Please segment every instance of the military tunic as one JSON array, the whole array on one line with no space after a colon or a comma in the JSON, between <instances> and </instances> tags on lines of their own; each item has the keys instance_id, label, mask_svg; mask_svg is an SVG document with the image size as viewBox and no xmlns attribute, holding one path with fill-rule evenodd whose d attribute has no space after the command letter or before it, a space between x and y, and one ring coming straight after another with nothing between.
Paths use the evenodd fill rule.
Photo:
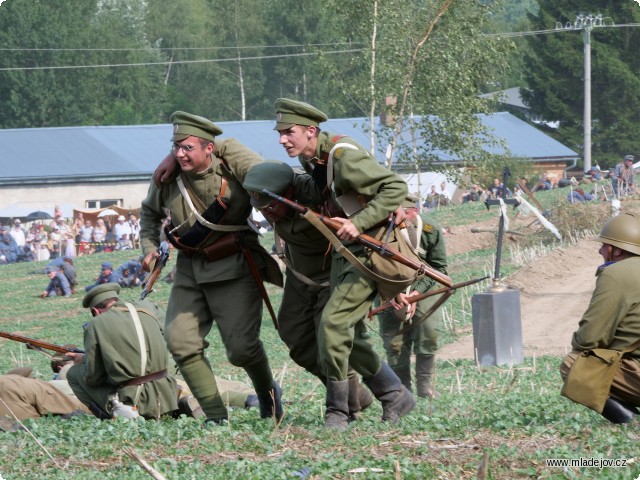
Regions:
<instances>
[{"instance_id":1,"label":"military tunic","mask_svg":"<svg viewBox=\"0 0 640 480\"><path fill-rule=\"evenodd\" d=\"M376 374L380 367L380 360L368 341L364 320L377 292L376 282L365 276L339 254L334 251L332 255L331 278L332 293L322 314L318 336L321 365L330 381L346 380L349 364L366 380ZM407 185L401 178L384 167L353 139L322 131L318 138L318 145L315 157L311 159L299 157L301 164L309 171L321 187L327 184L325 159L336 143L347 143L357 148L339 148L335 150L332 163L333 183L326 187L334 205L338 203L337 197L354 193L366 198L367 203L364 208L350 217L351 222L363 234L386 220L391 212L398 208L407 194ZM348 249L370 268L370 257L360 244L352 243Z\"/></svg>"},{"instance_id":2,"label":"military tunic","mask_svg":"<svg viewBox=\"0 0 640 480\"><path fill-rule=\"evenodd\" d=\"M95 403L103 410L110 414L110 398L117 393L119 401L127 405L136 406L141 416L149 418L154 418L177 409L178 390L175 379L170 376L136 386L123 386L126 382L139 377L168 369L168 356L162 331L164 316L161 310L148 301L131 302L138 312L143 332L147 355L145 371L141 373L141 355L138 335L131 315L124 302L119 300L112 308L96 317L85 325L84 338L85 357L83 363L74 366L67 372L67 379L77 398L86 405ZM140 388L139 401L134 403L138 388Z\"/></svg>"},{"instance_id":3,"label":"military tunic","mask_svg":"<svg viewBox=\"0 0 640 480\"><path fill-rule=\"evenodd\" d=\"M206 338L215 322L226 349L226 356L232 364L244 368L252 379L256 391L263 394L272 388L273 379L268 364L267 356L260 338L263 301L243 253L237 252L211 262L199 254L188 256L179 250L177 260L175 278L168 304L165 336L168 347L195 395L198 399L219 395L210 366L197 367L197 373L190 374L184 362L203 358L204 350L208 345ZM242 182L249 168L262 160L260 156L233 139L216 140L210 167L200 173L182 172L193 195L202 201L205 206L211 205L219 196L227 207L226 212L216 223L232 226L246 227L251 209L247 192L242 187ZM155 250L159 244L160 228L166 209L170 211L173 226L178 226L178 233L182 234L196 222L175 180L160 189L152 182L140 211L141 227L141 244L145 254ZM277 264L259 244L256 232L243 230L245 240L257 265L266 281L282 286L282 276ZM213 231L204 242L205 246L214 244L225 232ZM227 183L224 193L220 195L224 176ZM222 410L215 415L225 416ZM195 387L196 380L201 387Z\"/></svg>"},{"instance_id":4,"label":"military tunic","mask_svg":"<svg viewBox=\"0 0 640 480\"><path fill-rule=\"evenodd\" d=\"M600 270L589 306L580 320L578 330L573 334L572 343L573 351L565 357L561 366L561 377L565 379L571 366L581 351L597 348L622 350L630 346L640 338L640 265L640 257L635 256L610 264ZM611 389L611 396L640 406L640 348L624 356L621 369L614 379Z\"/></svg>"},{"instance_id":5,"label":"military tunic","mask_svg":"<svg viewBox=\"0 0 640 480\"><path fill-rule=\"evenodd\" d=\"M426 298L418 302L415 313L411 320L413 323L420 322L416 328L412 328L401 335L393 335L403 326L392 312L384 312L379 315L380 332L383 336L383 340L388 362L391 367L400 369L409 367L412 350L416 355L423 354L435 354L438 347L437 342L437 330L442 320L441 310L439 309L423 322L422 318L439 298L435 296ZM417 252L420 259L438 271L447 274L447 264L445 240L440 227L425 214L420 214L422 228L420 232L415 232L421 250ZM425 276L415 282L410 289L421 294L440 286L431 277ZM409 228L415 230L417 225L409 225Z\"/></svg>"}]
</instances>

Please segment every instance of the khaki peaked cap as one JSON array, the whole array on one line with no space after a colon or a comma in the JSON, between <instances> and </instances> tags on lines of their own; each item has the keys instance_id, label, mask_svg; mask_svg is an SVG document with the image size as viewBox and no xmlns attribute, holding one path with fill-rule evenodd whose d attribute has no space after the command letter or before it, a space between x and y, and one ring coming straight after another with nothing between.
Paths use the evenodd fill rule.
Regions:
<instances>
[{"instance_id":1,"label":"khaki peaked cap","mask_svg":"<svg viewBox=\"0 0 640 480\"><path fill-rule=\"evenodd\" d=\"M176 111L171 115L170 119L173 126L173 132L172 141L181 141L190 136L194 136L214 142L215 138L223 133L222 129L206 118L180 111Z\"/></svg>"},{"instance_id":2,"label":"khaki peaked cap","mask_svg":"<svg viewBox=\"0 0 640 480\"><path fill-rule=\"evenodd\" d=\"M273 130L285 130L290 128L294 125L313 126L317 126L321 123L328 120L328 116L318 109L307 103L299 101L283 98L279 98L274 105L276 113L276 125Z\"/></svg>"},{"instance_id":3,"label":"khaki peaked cap","mask_svg":"<svg viewBox=\"0 0 640 480\"><path fill-rule=\"evenodd\" d=\"M120 290L120 285L116 283L108 283L99 285L91 289L85 296L81 305L85 308L92 308L108 299L117 298Z\"/></svg>"},{"instance_id":4,"label":"khaki peaked cap","mask_svg":"<svg viewBox=\"0 0 640 480\"><path fill-rule=\"evenodd\" d=\"M287 188L293 184L294 173L292 168L288 165L282 162L274 161L266 161L254 165L247 173L242 187L249 192L251 196L251 205L258 209L266 207L273 199L273 198L261 192L265 189L277 194L282 194Z\"/></svg>"}]
</instances>

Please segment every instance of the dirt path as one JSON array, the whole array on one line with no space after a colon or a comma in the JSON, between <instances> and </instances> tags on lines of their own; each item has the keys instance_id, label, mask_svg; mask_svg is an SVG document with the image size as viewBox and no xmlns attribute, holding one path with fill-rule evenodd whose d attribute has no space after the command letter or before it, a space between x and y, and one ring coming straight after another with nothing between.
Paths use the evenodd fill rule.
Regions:
<instances>
[{"instance_id":1,"label":"dirt path","mask_svg":"<svg viewBox=\"0 0 640 480\"><path fill-rule=\"evenodd\" d=\"M521 315L524 351L525 356L556 355L563 355L570 347L571 336L588 304L595 285L595 270L602 260L598 253L599 244L589 240L581 240L574 246L557 250L534 261L519 272L504 280L508 286L519 289L521 293ZM440 359L474 359L473 336L471 331L469 335L452 344L443 346L438 353Z\"/></svg>"}]
</instances>

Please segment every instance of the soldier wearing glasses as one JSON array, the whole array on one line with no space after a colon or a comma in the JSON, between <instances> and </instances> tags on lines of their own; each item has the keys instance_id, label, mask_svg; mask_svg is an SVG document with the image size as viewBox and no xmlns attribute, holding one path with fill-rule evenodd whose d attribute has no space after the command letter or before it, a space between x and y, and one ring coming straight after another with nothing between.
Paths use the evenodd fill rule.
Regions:
<instances>
[{"instance_id":1,"label":"soldier wearing glasses","mask_svg":"<svg viewBox=\"0 0 640 480\"><path fill-rule=\"evenodd\" d=\"M147 268L157 253L162 222L169 210L172 223L164 230L178 251L176 275L167 307L165 339L179 369L209 420L218 424L227 419L227 410L219 393L213 371L204 353L209 344L206 338L215 322L230 362L246 371L252 382L260 402L261 418L281 417L280 387L274 381L265 350L259 338L262 314L262 301L258 281L259 276L272 283L282 286L282 276L276 263L259 244L256 232L249 227L248 218L252 210L247 192L241 186L248 169L262 161L260 156L233 139L215 140L223 131L208 119L184 112L176 112L170 117L174 127L172 154L163 161L163 166L180 166L161 187L152 182L141 209L141 243Z\"/></svg>"}]
</instances>

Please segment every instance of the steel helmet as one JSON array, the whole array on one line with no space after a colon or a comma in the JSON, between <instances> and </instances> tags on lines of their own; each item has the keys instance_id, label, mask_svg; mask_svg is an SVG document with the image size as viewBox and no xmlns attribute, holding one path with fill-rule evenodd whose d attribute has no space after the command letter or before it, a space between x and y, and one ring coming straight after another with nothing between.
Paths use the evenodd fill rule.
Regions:
<instances>
[{"instance_id":1,"label":"steel helmet","mask_svg":"<svg viewBox=\"0 0 640 480\"><path fill-rule=\"evenodd\" d=\"M623 213L609 220L605 224L596 240L597 241L617 247L621 249L635 254L640 256L640 218L631 213Z\"/></svg>"}]
</instances>

